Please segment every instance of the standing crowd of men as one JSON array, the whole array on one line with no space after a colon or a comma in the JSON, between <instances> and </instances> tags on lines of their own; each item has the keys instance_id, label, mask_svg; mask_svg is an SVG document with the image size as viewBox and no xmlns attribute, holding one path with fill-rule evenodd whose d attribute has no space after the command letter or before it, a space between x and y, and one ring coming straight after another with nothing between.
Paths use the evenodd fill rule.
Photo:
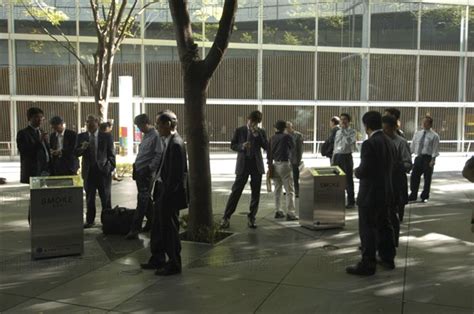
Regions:
<instances>
[{"instance_id":1,"label":"standing crowd of men","mask_svg":"<svg viewBox=\"0 0 474 314\"><path fill-rule=\"evenodd\" d=\"M431 128L434 120L428 115L423 120L423 129L415 133L410 148L400 128L400 111L395 108L388 108L383 116L377 111L368 111L362 119L368 138L362 143L360 166L354 169L352 154L355 150L357 139L356 131L350 127L351 117L347 112L331 118L331 132L321 149L322 154L330 158L331 165L339 166L346 175L347 209L356 206L354 191L353 174L360 180L357 199L362 260L357 264L346 269L349 274L374 275L377 262L391 269L395 268L394 260L404 208L408 202L417 200L421 174L424 176L424 189L420 196L423 202L428 201L431 180L435 160L439 153L439 137ZM181 272L181 246L179 236L179 211L188 207L187 182L187 156L184 142L176 130L178 121L176 116L170 109L158 113L154 126L146 114L137 115L133 121L144 135L133 168L133 175L137 188L137 208L132 225L125 239L137 239L140 232L151 232L151 256L147 263L141 264L142 269L154 269L157 275L171 275ZM76 175L79 168L78 157L82 157L81 169L86 195L87 212L84 228L94 227L96 213L95 198L98 190L103 210L111 208L111 179L116 165L113 139L111 133L99 130L99 119L92 114L87 117L87 131L77 135L74 131L66 129L63 119L57 116L51 118L50 123L53 132L49 135L41 129L45 113L39 108L28 108L27 114L29 125L17 133L17 143L21 158L21 183L28 183L31 176L60 175ZM254 111L248 115L246 125L236 129L231 142L231 149L237 152L236 175L220 226L224 229L230 227L230 218L236 209L246 183L250 177L251 197L248 216L248 227L257 229L256 218L259 204L262 176L265 172L262 149L266 151L268 170L275 184L275 219L285 218L289 221L298 220L294 198L299 196L299 172L302 167L303 135L295 130L291 121L278 120L274 125L275 133L268 139L265 130L259 126L262 120L262 112ZM408 196L407 174L412 171L410 188L411 192ZM284 187L286 198L286 206L282 205L282 191ZM411 158L412 153L416 154L413 168ZM142 227L144 216L148 222Z\"/></svg>"}]
</instances>

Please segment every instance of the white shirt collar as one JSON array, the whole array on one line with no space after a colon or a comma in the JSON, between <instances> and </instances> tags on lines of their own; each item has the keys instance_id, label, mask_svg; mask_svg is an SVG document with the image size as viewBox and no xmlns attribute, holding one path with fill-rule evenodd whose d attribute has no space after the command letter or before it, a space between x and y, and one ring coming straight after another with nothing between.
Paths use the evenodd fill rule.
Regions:
<instances>
[{"instance_id":1,"label":"white shirt collar","mask_svg":"<svg viewBox=\"0 0 474 314\"><path fill-rule=\"evenodd\" d=\"M99 130L97 129L93 134L94 136L97 137ZM89 136L92 135L92 133L89 131L88 132Z\"/></svg>"},{"instance_id":2,"label":"white shirt collar","mask_svg":"<svg viewBox=\"0 0 474 314\"><path fill-rule=\"evenodd\" d=\"M373 135L377 133L382 132L382 129L376 129L378 130L374 130L370 135L369 138L373 136Z\"/></svg>"}]
</instances>

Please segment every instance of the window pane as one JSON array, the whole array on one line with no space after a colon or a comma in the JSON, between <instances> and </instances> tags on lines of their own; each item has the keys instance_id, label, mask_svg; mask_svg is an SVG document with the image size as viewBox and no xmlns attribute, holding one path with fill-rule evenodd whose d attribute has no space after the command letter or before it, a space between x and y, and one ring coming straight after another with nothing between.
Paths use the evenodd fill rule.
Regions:
<instances>
[{"instance_id":1,"label":"window pane","mask_svg":"<svg viewBox=\"0 0 474 314\"><path fill-rule=\"evenodd\" d=\"M464 139L467 141L474 141L474 108L466 108L465 121L465 128ZM470 143L470 150L471 152L474 148L474 143ZM465 143L465 151L467 151L468 146L469 148L469 143Z\"/></svg>"},{"instance_id":2,"label":"window pane","mask_svg":"<svg viewBox=\"0 0 474 314\"><path fill-rule=\"evenodd\" d=\"M313 142L314 119L314 106L263 106L263 126L266 131L269 138L275 133L274 129L274 125L277 120L291 121L293 123L294 129L302 133L303 138L306 143L304 146L304 151L312 151L313 147L312 140Z\"/></svg>"},{"instance_id":3,"label":"window pane","mask_svg":"<svg viewBox=\"0 0 474 314\"><path fill-rule=\"evenodd\" d=\"M422 129L422 121L425 115L430 115L433 119L433 130L438 133L441 141L452 140L457 140L457 134L458 108L419 108L419 113L418 130ZM440 143L440 151L444 152L457 151L457 143Z\"/></svg>"},{"instance_id":4,"label":"window pane","mask_svg":"<svg viewBox=\"0 0 474 314\"><path fill-rule=\"evenodd\" d=\"M455 57L420 56L420 101L458 101L458 90L459 58Z\"/></svg>"},{"instance_id":5,"label":"window pane","mask_svg":"<svg viewBox=\"0 0 474 314\"><path fill-rule=\"evenodd\" d=\"M436 50L454 50L458 51L460 48L460 25L463 12L463 7L459 6L455 6L432 4L422 4L421 21L421 49Z\"/></svg>"},{"instance_id":6,"label":"window pane","mask_svg":"<svg viewBox=\"0 0 474 314\"><path fill-rule=\"evenodd\" d=\"M266 99L297 99L310 100L314 99L314 53L298 52L272 51L263 51L263 97Z\"/></svg>"},{"instance_id":7,"label":"window pane","mask_svg":"<svg viewBox=\"0 0 474 314\"><path fill-rule=\"evenodd\" d=\"M371 54L370 59L370 100L389 101L414 101L416 98L416 56L392 55L379 55Z\"/></svg>"},{"instance_id":8,"label":"window pane","mask_svg":"<svg viewBox=\"0 0 474 314\"><path fill-rule=\"evenodd\" d=\"M76 35L76 9L74 1L62 0L53 1L51 0L46 0L41 2L41 5L45 5L51 7L56 8L57 15L60 19L61 23L58 27L53 26L50 22L44 20L36 21L32 18L29 12L34 13L32 10L40 10L40 6L36 5L32 6L28 4L28 10L22 4L16 4L14 8L14 28L16 33L41 34L46 34L45 28L52 34L59 34L63 33L67 35Z\"/></svg>"},{"instance_id":9,"label":"window pane","mask_svg":"<svg viewBox=\"0 0 474 314\"><path fill-rule=\"evenodd\" d=\"M468 35L468 50L470 51L474 51L474 6L471 6L469 9L469 16Z\"/></svg>"},{"instance_id":10,"label":"window pane","mask_svg":"<svg viewBox=\"0 0 474 314\"><path fill-rule=\"evenodd\" d=\"M2 2L0 5L0 33L7 33L8 31L8 11L10 3L6 2L5 4L2 0Z\"/></svg>"},{"instance_id":11,"label":"window pane","mask_svg":"<svg viewBox=\"0 0 474 314\"><path fill-rule=\"evenodd\" d=\"M318 100L360 100L361 80L361 58L359 54L324 53L318 53Z\"/></svg>"},{"instance_id":12,"label":"window pane","mask_svg":"<svg viewBox=\"0 0 474 314\"><path fill-rule=\"evenodd\" d=\"M360 1L350 0L352 1L336 0L320 0L318 6L319 17L318 22L318 45L323 46L350 47L361 47L362 43L362 16L364 9Z\"/></svg>"},{"instance_id":13,"label":"window pane","mask_svg":"<svg viewBox=\"0 0 474 314\"><path fill-rule=\"evenodd\" d=\"M9 94L9 71L8 54L8 44L7 40L0 40L0 94Z\"/></svg>"},{"instance_id":14,"label":"window pane","mask_svg":"<svg viewBox=\"0 0 474 314\"><path fill-rule=\"evenodd\" d=\"M184 117L184 104L165 104L149 103L145 103L145 111L151 119L153 121L155 121L156 115L161 111L168 109L174 112L177 116L178 120L178 124L177 129L182 138L186 140L185 132Z\"/></svg>"},{"instance_id":15,"label":"window pane","mask_svg":"<svg viewBox=\"0 0 474 314\"><path fill-rule=\"evenodd\" d=\"M63 48L54 42L46 41L26 41L16 40L16 53L17 93L25 95L77 95L76 74L76 59L68 52Z\"/></svg>"},{"instance_id":16,"label":"window pane","mask_svg":"<svg viewBox=\"0 0 474 314\"><path fill-rule=\"evenodd\" d=\"M468 58L467 61L467 69L466 90L466 101L470 102L474 102L474 58Z\"/></svg>"},{"instance_id":17,"label":"window pane","mask_svg":"<svg viewBox=\"0 0 474 314\"><path fill-rule=\"evenodd\" d=\"M33 103L29 102L23 102L19 101L17 104L17 121L19 130L27 126L28 124L28 120L26 115L27 109L33 106L41 108L43 110L45 119L42 125L42 129L49 133L53 133L50 127L49 120L54 116L60 116L63 118L67 128L75 131L80 133L80 127L77 126L77 103L71 102L43 102L41 101Z\"/></svg>"},{"instance_id":18,"label":"window pane","mask_svg":"<svg viewBox=\"0 0 474 314\"><path fill-rule=\"evenodd\" d=\"M371 10L371 47L384 48L411 49L416 49L417 45L417 26L418 4L414 3L395 3L392 1L382 0L372 1Z\"/></svg>"},{"instance_id":19,"label":"window pane","mask_svg":"<svg viewBox=\"0 0 474 314\"><path fill-rule=\"evenodd\" d=\"M257 58L258 52L255 50L246 50L228 49L223 60L214 74L209 85L208 97L212 98L255 99L257 98Z\"/></svg>"},{"instance_id":20,"label":"window pane","mask_svg":"<svg viewBox=\"0 0 474 314\"><path fill-rule=\"evenodd\" d=\"M172 19L168 3L168 1L160 1L146 8L145 13L145 38L158 39L164 39L175 40L176 38ZM197 13L201 8L201 0L192 0L188 2L188 6L192 24L192 28L196 41L200 41L202 38L202 24L201 20L198 20ZM151 2L153 1L147 0L145 2Z\"/></svg>"},{"instance_id":21,"label":"window pane","mask_svg":"<svg viewBox=\"0 0 474 314\"><path fill-rule=\"evenodd\" d=\"M0 114L2 118L0 125L0 156L6 156L10 154L12 148L10 144L11 137L10 128L11 124L10 117L10 102L4 101L0 101Z\"/></svg>"},{"instance_id":22,"label":"window pane","mask_svg":"<svg viewBox=\"0 0 474 314\"><path fill-rule=\"evenodd\" d=\"M309 0L303 0L301 1L264 1L263 43L272 44L297 45L314 45L315 41L315 28L316 12L315 1Z\"/></svg>"},{"instance_id":23,"label":"window pane","mask_svg":"<svg viewBox=\"0 0 474 314\"><path fill-rule=\"evenodd\" d=\"M205 105L206 115L206 119L209 136L211 152L233 152L230 148L230 142L236 128L246 124L247 117L250 112L258 109L258 105ZM216 142L225 142L223 143L214 143Z\"/></svg>"},{"instance_id":24,"label":"window pane","mask_svg":"<svg viewBox=\"0 0 474 314\"><path fill-rule=\"evenodd\" d=\"M183 82L181 74L181 65L176 47L145 46L146 78L146 97L168 97L179 98L183 97Z\"/></svg>"},{"instance_id":25,"label":"window pane","mask_svg":"<svg viewBox=\"0 0 474 314\"><path fill-rule=\"evenodd\" d=\"M242 1L238 1L238 8L235 19L235 24L233 33L231 37L231 42L250 43L258 43L258 7L259 5L257 1L250 1L246 2Z\"/></svg>"},{"instance_id":26,"label":"window pane","mask_svg":"<svg viewBox=\"0 0 474 314\"><path fill-rule=\"evenodd\" d=\"M140 45L121 45L120 50L115 54L112 75L112 79L111 96L119 96L119 76L133 76L133 95L141 95L141 81L140 58ZM97 44L87 43L81 43L80 47L82 60L87 64L87 68L92 79L95 77L93 55L97 48ZM83 68L81 68L81 95L86 96L93 96L93 90L91 85L88 81Z\"/></svg>"}]
</instances>

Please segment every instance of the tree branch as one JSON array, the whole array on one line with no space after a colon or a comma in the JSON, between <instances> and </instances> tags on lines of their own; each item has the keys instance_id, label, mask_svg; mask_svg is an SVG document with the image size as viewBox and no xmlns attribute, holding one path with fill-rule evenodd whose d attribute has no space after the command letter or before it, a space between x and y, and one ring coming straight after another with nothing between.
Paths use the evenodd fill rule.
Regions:
<instances>
[{"instance_id":1,"label":"tree branch","mask_svg":"<svg viewBox=\"0 0 474 314\"><path fill-rule=\"evenodd\" d=\"M207 77L210 78L215 71L222 60L229 43L230 37L232 33L234 24L235 16L237 9L238 5L237 0L225 0L222 16L219 22L219 27L213 44L207 56L206 55L205 61L207 72Z\"/></svg>"},{"instance_id":2,"label":"tree branch","mask_svg":"<svg viewBox=\"0 0 474 314\"><path fill-rule=\"evenodd\" d=\"M177 43L179 55L181 61L184 66L188 66L194 61L199 61L198 47L194 42L192 31L191 23L187 6L187 0L169 0L169 4L170 10L174 23Z\"/></svg>"},{"instance_id":3,"label":"tree branch","mask_svg":"<svg viewBox=\"0 0 474 314\"><path fill-rule=\"evenodd\" d=\"M134 0L133 4L126 17L121 30L119 28L119 32L116 39L115 44L118 47L125 37L128 30L128 25L130 21L131 16L135 8L138 1L139 0Z\"/></svg>"},{"instance_id":4,"label":"tree branch","mask_svg":"<svg viewBox=\"0 0 474 314\"><path fill-rule=\"evenodd\" d=\"M100 17L99 16L98 8L99 4L98 5L98 0L90 0L91 10L92 8L94 22L98 38L103 36L101 27L99 24Z\"/></svg>"}]
</instances>

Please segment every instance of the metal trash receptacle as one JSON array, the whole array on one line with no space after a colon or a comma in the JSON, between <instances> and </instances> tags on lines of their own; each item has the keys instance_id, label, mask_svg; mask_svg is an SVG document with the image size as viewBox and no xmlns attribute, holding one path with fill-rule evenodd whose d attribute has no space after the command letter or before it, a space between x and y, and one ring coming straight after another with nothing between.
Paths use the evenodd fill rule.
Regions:
<instances>
[{"instance_id":1,"label":"metal trash receptacle","mask_svg":"<svg viewBox=\"0 0 474 314\"><path fill-rule=\"evenodd\" d=\"M299 211L299 221L301 226L316 230L336 228L342 228L345 224L345 190L346 182L345 173L337 166L325 167L305 168L300 176Z\"/></svg>"},{"instance_id":2,"label":"metal trash receptacle","mask_svg":"<svg viewBox=\"0 0 474 314\"><path fill-rule=\"evenodd\" d=\"M30 222L31 244L31 253L32 259L35 259L82 254L84 249L83 226L83 184L80 176L53 176L49 177L30 177Z\"/></svg>"}]
</instances>

